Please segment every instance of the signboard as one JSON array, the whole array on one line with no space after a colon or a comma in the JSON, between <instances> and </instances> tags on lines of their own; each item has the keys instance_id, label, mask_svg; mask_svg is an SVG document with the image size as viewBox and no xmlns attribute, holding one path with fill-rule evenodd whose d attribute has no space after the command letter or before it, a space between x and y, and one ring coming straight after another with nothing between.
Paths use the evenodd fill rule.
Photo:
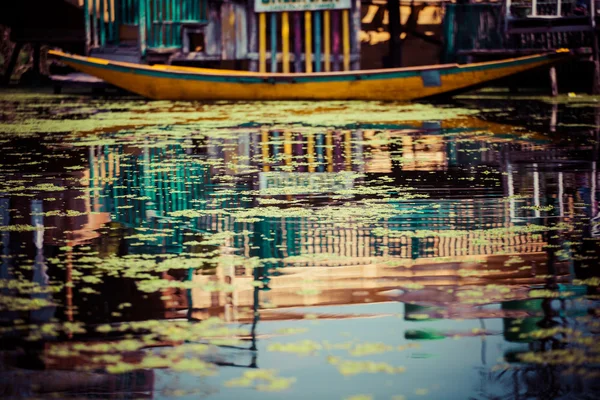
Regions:
<instances>
[{"instance_id":1,"label":"signboard","mask_svg":"<svg viewBox=\"0 0 600 400\"><path fill-rule=\"evenodd\" d=\"M273 12L294 11L317 10L340 9L351 9L351 0L255 0L255 12Z\"/></svg>"},{"instance_id":2,"label":"signboard","mask_svg":"<svg viewBox=\"0 0 600 400\"><path fill-rule=\"evenodd\" d=\"M261 172L259 175L259 188L262 194L272 195L293 194L329 193L337 191L353 189L354 181L359 175L353 172L319 173L293 172Z\"/></svg>"}]
</instances>

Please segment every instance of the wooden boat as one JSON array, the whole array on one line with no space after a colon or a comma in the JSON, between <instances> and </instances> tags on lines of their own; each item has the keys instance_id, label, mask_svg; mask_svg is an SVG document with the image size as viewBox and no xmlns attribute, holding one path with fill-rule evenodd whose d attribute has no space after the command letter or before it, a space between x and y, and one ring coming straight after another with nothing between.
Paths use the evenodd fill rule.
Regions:
<instances>
[{"instance_id":1,"label":"wooden boat","mask_svg":"<svg viewBox=\"0 0 600 400\"><path fill-rule=\"evenodd\" d=\"M542 54L497 61L462 65L451 64L406 68L317 73L265 73L159 65L150 66L72 55L57 51L50 51L51 55L58 57L65 63L80 71L102 79L116 86L152 99L179 100L390 100L405 101L432 96L480 85L486 82L552 63L564 58L569 53L558 51L554 53Z\"/></svg>"}]
</instances>

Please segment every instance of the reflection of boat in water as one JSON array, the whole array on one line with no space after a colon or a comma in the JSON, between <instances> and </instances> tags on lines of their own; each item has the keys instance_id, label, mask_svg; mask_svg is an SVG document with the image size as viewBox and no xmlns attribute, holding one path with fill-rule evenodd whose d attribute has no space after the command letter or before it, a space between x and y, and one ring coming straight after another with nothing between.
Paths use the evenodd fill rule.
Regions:
<instances>
[{"instance_id":1,"label":"reflection of boat in water","mask_svg":"<svg viewBox=\"0 0 600 400\"><path fill-rule=\"evenodd\" d=\"M49 52L74 68L102 79L117 86L152 99L185 100L299 100L304 99L327 100L395 100L404 101L432 96L467 88L555 62L563 58L564 54L543 54L497 61L464 65L452 64L381 70L372 70L309 74L263 73L195 68L160 65L150 66L104 60L72 55L56 51Z\"/></svg>"}]
</instances>

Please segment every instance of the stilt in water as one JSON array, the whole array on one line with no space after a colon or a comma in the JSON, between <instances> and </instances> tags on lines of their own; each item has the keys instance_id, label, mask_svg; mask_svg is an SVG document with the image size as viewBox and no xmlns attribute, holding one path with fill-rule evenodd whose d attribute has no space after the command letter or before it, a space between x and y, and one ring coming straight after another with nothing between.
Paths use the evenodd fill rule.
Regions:
<instances>
[{"instance_id":1,"label":"stilt in water","mask_svg":"<svg viewBox=\"0 0 600 400\"><path fill-rule=\"evenodd\" d=\"M557 77L556 73L556 69L553 65L549 70L550 81L551 87L551 93L552 97L556 97L558 94Z\"/></svg>"},{"instance_id":2,"label":"stilt in water","mask_svg":"<svg viewBox=\"0 0 600 400\"><path fill-rule=\"evenodd\" d=\"M18 58L23 46L23 42L17 42L14 48L8 65L4 75L2 84L7 86L10 84L10 80L13 72L18 60Z\"/></svg>"},{"instance_id":3,"label":"stilt in water","mask_svg":"<svg viewBox=\"0 0 600 400\"><path fill-rule=\"evenodd\" d=\"M400 36L402 32L402 28L400 16L400 0L388 0L387 7L389 23L388 27L390 35L388 67L400 67L402 63L402 58L401 54L402 42Z\"/></svg>"},{"instance_id":4,"label":"stilt in water","mask_svg":"<svg viewBox=\"0 0 600 400\"><path fill-rule=\"evenodd\" d=\"M593 75L592 90L592 94L600 94L600 63L598 37L598 33L596 29L596 22L595 15L596 17L595 1L590 1L590 20L592 36L592 49L593 53L592 57L593 63Z\"/></svg>"}]
</instances>

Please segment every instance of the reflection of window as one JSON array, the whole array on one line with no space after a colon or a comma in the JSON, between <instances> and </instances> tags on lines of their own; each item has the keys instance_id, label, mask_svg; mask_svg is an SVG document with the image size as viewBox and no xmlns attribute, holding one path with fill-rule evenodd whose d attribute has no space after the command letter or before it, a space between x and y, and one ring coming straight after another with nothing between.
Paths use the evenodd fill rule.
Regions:
<instances>
[{"instance_id":1,"label":"reflection of window","mask_svg":"<svg viewBox=\"0 0 600 400\"><path fill-rule=\"evenodd\" d=\"M240 265L236 266L235 266L234 272L235 276L244 276L245 274L245 267Z\"/></svg>"},{"instance_id":2,"label":"reflection of window","mask_svg":"<svg viewBox=\"0 0 600 400\"><path fill-rule=\"evenodd\" d=\"M402 164L402 170L443 170L447 168L446 149L442 137L438 136L422 136L418 137L408 136L402 137L402 153L400 161Z\"/></svg>"}]
</instances>

